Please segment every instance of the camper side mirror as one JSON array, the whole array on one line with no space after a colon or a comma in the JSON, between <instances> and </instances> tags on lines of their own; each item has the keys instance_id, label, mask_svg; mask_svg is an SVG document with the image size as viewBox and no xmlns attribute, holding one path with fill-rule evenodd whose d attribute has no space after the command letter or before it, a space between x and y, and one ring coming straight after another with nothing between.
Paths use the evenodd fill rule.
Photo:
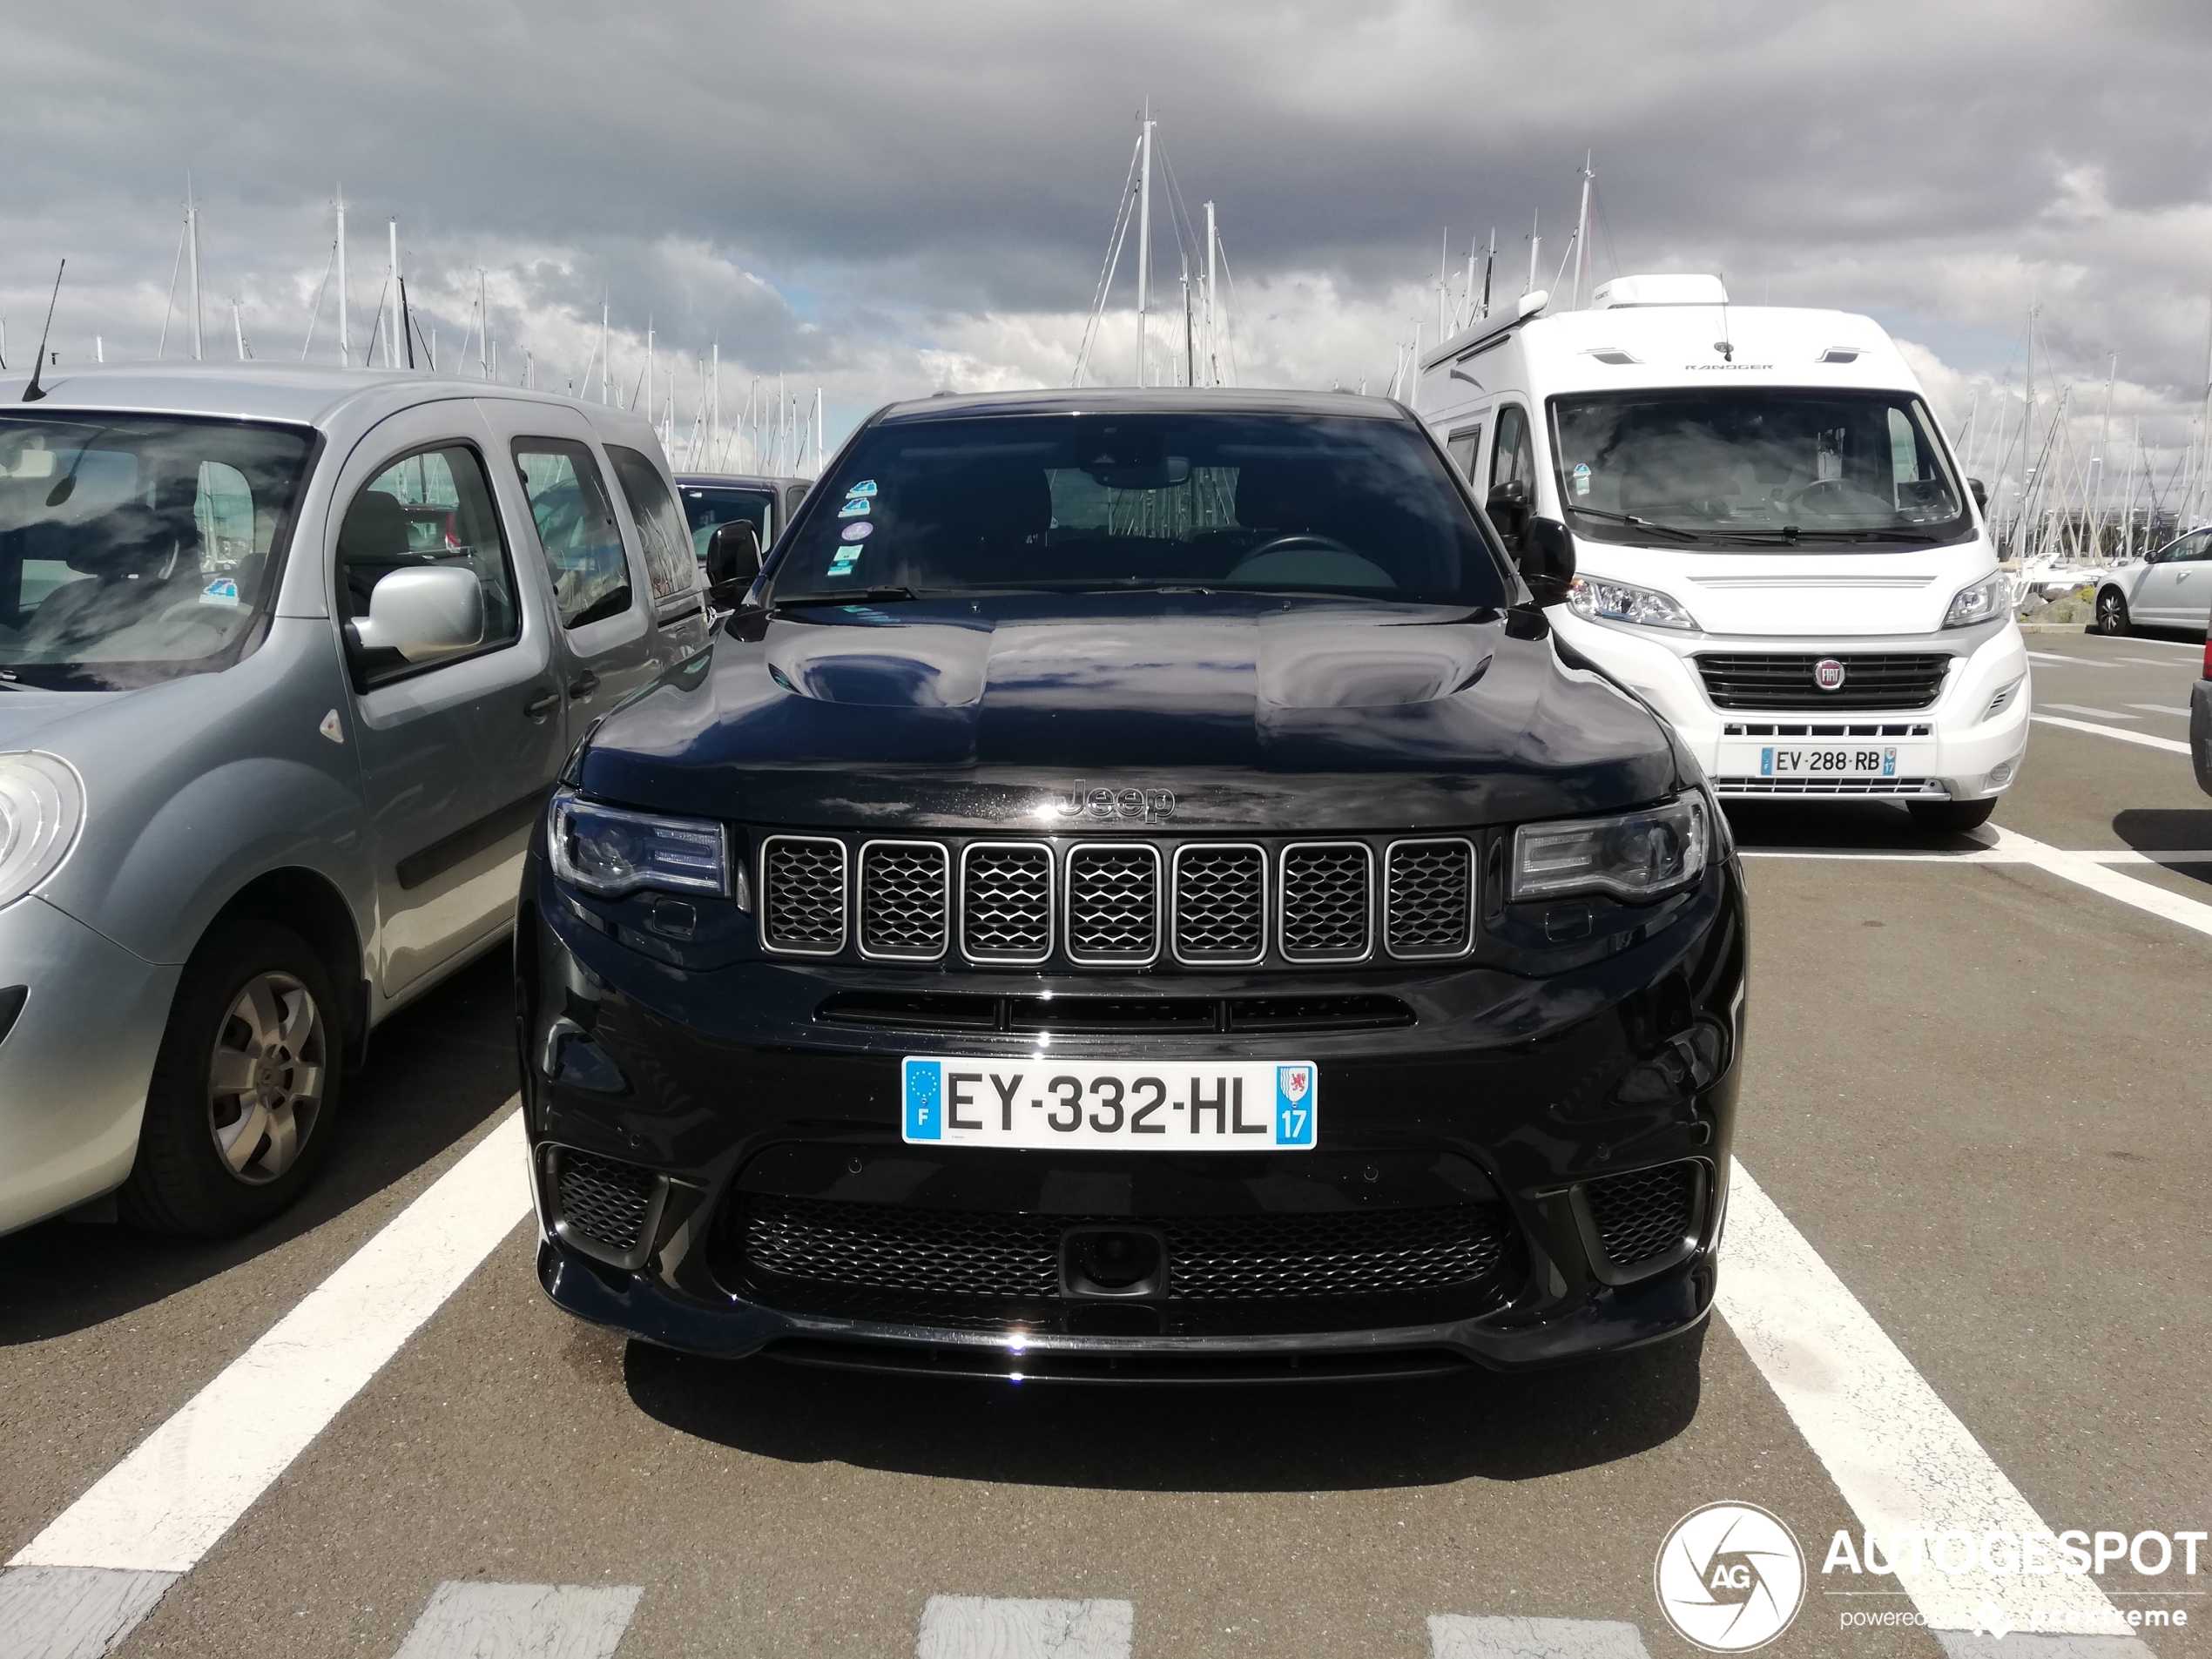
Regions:
<instances>
[{"instance_id":1,"label":"camper side mirror","mask_svg":"<svg viewBox=\"0 0 2212 1659\"><path fill-rule=\"evenodd\" d=\"M761 570L761 554L757 529L749 521L739 519L720 523L710 535L705 559L708 600L717 610L734 610Z\"/></svg>"},{"instance_id":2,"label":"camper side mirror","mask_svg":"<svg viewBox=\"0 0 2212 1659\"><path fill-rule=\"evenodd\" d=\"M1987 493L1984 483L1980 479L1968 478L1966 482L1979 509L1986 514L1987 506Z\"/></svg>"},{"instance_id":3,"label":"camper side mirror","mask_svg":"<svg viewBox=\"0 0 2212 1659\"><path fill-rule=\"evenodd\" d=\"M1517 552L1529 508L1529 495L1526 481L1510 478L1494 486L1485 501L1486 512L1511 551Z\"/></svg>"},{"instance_id":4,"label":"camper side mirror","mask_svg":"<svg viewBox=\"0 0 2212 1659\"><path fill-rule=\"evenodd\" d=\"M1576 572L1572 536L1563 523L1549 518L1537 517L1527 520L1518 556L1518 566L1536 604L1541 607L1565 602Z\"/></svg>"}]
</instances>

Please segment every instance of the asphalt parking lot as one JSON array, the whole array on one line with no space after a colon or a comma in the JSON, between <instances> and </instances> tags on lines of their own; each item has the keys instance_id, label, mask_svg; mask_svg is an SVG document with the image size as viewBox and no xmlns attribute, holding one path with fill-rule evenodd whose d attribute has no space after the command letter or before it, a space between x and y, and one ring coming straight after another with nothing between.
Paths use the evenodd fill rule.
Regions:
<instances>
[{"instance_id":1,"label":"asphalt parking lot","mask_svg":"<svg viewBox=\"0 0 2212 1659\"><path fill-rule=\"evenodd\" d=\"M141 1576L111 1650L80 1579L37 1563L0 1575L0 1653L644 1655L1689 1654L1653 1603L1653 1552L1686 1511L1725 1498L1770 1509L1804 1542L1815 1577L1779 1653L2035 1652L2029 1636L1966 1638L1844 1621L1916 1604L1891 1578L1818 1574L1831 1534L1875 1525L1882 1478L1929 1445L1964 1460L1938 1483L2012 1494L2052 1529L2171 1534L2212 1526L2212 1424L2202 1376L2212 1308L2212 1159L2201 1129L2212 1056L2212 814L2182 745L2198 649L2178 641L2033 636L2037 718L2025 774L1986 832L1930 837L1881 804L1737 813L1752 891L1755 962L1739 1160L1770 1205L1738 1195L1730 1237L1755 1254L1769 1209L1834 1280L1824 1328L1864 1311L1912 1383L1835 1417L1758 1279L1723 1256L1723 1312L1699 1338L1564 1372L1372 1385L1153 1392L916 1381L684 1359L578 1326L540 1297L520 1211L496 1244L327 1418L200 1423L189 1481L220 1495L227 1460L299 1439L203 1548L161 1565L114 1551L65 1567ZM53 1561L39 1540L128 1533L86 1496L314 1292L506 1122L515 1087L505 968L489 961L386 1028L352 1097L331 1171L301 1210L246 1240L190 1245L64 1221L0 1240L0 1556ZM2113 1605L2188 1613L2145 1639L2157 1655L2212 1654L2212 1551L2197 1574L2110 1569L2097 1581Z\"/></svg>"}]
</instances>

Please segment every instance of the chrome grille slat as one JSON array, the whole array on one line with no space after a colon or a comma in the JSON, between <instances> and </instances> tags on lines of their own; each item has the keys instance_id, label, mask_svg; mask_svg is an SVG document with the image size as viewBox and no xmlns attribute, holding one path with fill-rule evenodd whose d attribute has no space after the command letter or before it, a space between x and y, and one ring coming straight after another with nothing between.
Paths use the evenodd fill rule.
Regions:
<instances>
[{"instance_id":1,"label":"chrome grille slat","mask_svg":"<svg viewBox=\"0 0 2212 1659\"><path fill-rule=\"evenodd\" d=\"M1285 960L1301 963L1349 962L1364 959L1372 950L1372 854L1364 841L1296 843L1283 849L1278 885L1278 917L1279 947Z\"/></svg>"},{"instance_id":2,"label":"chrome grille slat","mask_svg":"<svg viewBox=\"0 0 2212 1659\"><path fill-rule=\"evenodd\" d=\"M835 838L779 834L767 837L762 846L762 939L766 949L783 954L831 955L842 951L846 941L846 854L844 842Z\"/></svg>"},{"instance_id":3,"label":"chrome grille slat","mask_svg":"<svg viewBox=\"0 0 2212 1659\"><path fill-rule=\"evenodd\" d=\"M859 882L860 907L859 944L864 957L932 961L943 955L948 947L950 927L949 854L942 844L927 841L880 840L866 843L860 849Z\"/></svg>"},{"instance_id":4,"label":"chrome grille slat","mask_svg":"<svg viewBox=\"0 0 2212 1659\"><path fill-rule=\"evenodd\" d=\"M1393 957L1416 960L1459 956L1473 948L1475 900L1474 861L1473 845L1462 838L1396 841L1386 852L1386 948Z\"/></svg>"},{"instance_id":5,"label":"chrome grille slat","mask_svg":"<svg viewBox=\"0 0 2212 1659\"><path fill-rule=\"evenodd\" d=\"M1265 956L1268 858L1264 847L1251 844L1186 844L1177 848L1172 865L1173 952L1177 960L1189 964L1221 966L1257 963Z\"/></svg>"},{"instance_id":6,"label":"chrome grille slat","mask_svg":"<svg viewBox=\"0 0 2212 1659\"><path fill-rule=\"evenodd\" d=\"M1054 854L1044 842L977 842L964 847L961 858L961 944L963 955L974 961L1010 965L1030 965L1043 962L1051 954L1054 938L1055 886Z\"/></svg>"},{"instance_id":7,"label":"chrome grille slat","mask_svg":"<svg viewBox=\"0 0 2212 1659\"><path fill-rule=\"evenodd\" d=\"M1157 847L1148 842L1082 844L1069 850L1065 873L1066 948L1070 961L1089 966L1142 966L1158 958L1161 937L1161 860Z\"/></svg>"}]
</instances>

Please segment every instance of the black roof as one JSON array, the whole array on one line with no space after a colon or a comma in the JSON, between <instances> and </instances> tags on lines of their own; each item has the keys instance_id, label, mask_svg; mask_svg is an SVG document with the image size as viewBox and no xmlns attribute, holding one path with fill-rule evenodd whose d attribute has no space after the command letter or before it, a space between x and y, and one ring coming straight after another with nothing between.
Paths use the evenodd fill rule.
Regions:
<instances>
[{"instance_id":1,"label":"black roof","mask_svg":"<svg viewBox=\"0 0 2212 1659\"><path fill-rule=\"evenodd\" d=\"M1400 403L1384 398L1346 393L1223 388L1107 388L1039 389L936 396L894 403L878 411L872 424L905 423L960 417L1033 415L1210 412L1315 415L1410 421L1417 419Z\"/></svg>"}]
</instances>

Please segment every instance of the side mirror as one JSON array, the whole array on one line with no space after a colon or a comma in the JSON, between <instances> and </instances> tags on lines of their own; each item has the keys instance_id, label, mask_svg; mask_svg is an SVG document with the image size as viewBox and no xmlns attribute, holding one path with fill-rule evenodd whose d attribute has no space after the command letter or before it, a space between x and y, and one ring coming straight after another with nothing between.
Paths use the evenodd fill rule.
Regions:
<instances>
[{"instance_id":1,"label":"side mirror","mask_svg":"<svg viewBox=\"0 0 2212 1659\"><path fill-rule=\"evenodd\" d=\"M1987 505L1987 496L1986 486L1982 481L1970 477L1966 482L1969 489L1979 509L1986 515Z\"/></svg>"},{"instance_id":2,"label":"side mirror","mask_svg":"<svg viewBox=\"0 0 2212 1659\"><path fill-rule=\"evenodd\" d=\"M484 631L484 605L481 583L474 571L448 565L395 570L377 582L371 591L368 615L351 623L355 642L367 650L391 650L409 663L421 663L473 650L482 643Z\"/></svg>"},{"instance_id":3,"label":"side mirror","mask_svg":"<svg viewBox=\"0 0 2212 1659\"><path fill-rule=\"evenodd\" d=\"M1518 557L1519 568L1536 604L1541 607L1565 602L1576 572L1572 536L1564 524L1556 520L1538 517L1527 521Z\"/></svg>"},{"instance_id":4,"label":"side mirror","mask_svg":"<svg viewBox=\"0 0 2212 1659\"><path fill-rule=\"evenodd\" d=\"M732 520L717 526L711 535L706 548L705 561L708 601L718 610L734 610L761 570L761 553L757 529L748 520Z\"/></svg>"},{"instance_id":5,"label":"side mirror","mask_svg":"<svg viewBox=\"0 0 2212 1659\"><path fill-rule=\"evenodd\" d=\"M1486 511L1512 551L1518 551L1529 506L1529 494L1525 480L1511 479L1495 485L1490 491L1485 502Z\"/></svg>"}]
</instances>

